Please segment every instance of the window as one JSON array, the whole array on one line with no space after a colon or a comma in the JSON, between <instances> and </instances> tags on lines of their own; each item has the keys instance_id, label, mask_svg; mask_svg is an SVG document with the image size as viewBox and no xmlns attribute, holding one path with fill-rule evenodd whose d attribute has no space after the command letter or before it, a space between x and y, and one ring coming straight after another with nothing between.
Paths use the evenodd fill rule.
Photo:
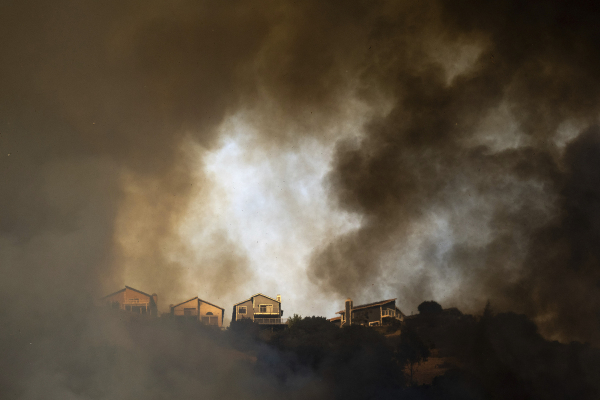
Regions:
<instances>
[{"instance_id":1,"label":"window","mask_svg":"<svg viewBox=\"0 0 600 400\"><path fill-rule=\"evenodd\" d=\"M139 298L132 298L131 300L130 298L128 302L131 303L139 303Z\"/></svg>"},{"instance_id":2,"label":"window","mask_svg":"<svg viewBox=\"0 0 600 400\"><path fill-rule=\"evenodd\" d=\"M218 326L218 317L216 316L204 316L201 318L201 322L206 325L211 325Z\"/></svg>"},{"instance_id":3,"label":"window","mask_svg":"<svg viewBox=\"0 0 600 400\"><path fill-rule=\"evenodd\" d=\"M244 314L244 316L247 312L247 310L246 306L238 306L238 314Z\"/></svg>"},{"instance_id":4,"label":"window","mask_svg":"<svg viewBox=\"0 0 600 400\"><path fill-rule=\"evenodd\" d=\"M273 309L273 305L264 305L264 304L259 306L259 312L262 313L272 313Z\"/></svg>"},{"instance_id":5,"label":"window","mask_svg":"<svg viewBox=\"0 0 600 400\"><path fill-rule=\"evenodd\" d=\"M211 312L207 312L206 315L211 315L212 317L213 313Z\"/></svg>"}]
</instances>

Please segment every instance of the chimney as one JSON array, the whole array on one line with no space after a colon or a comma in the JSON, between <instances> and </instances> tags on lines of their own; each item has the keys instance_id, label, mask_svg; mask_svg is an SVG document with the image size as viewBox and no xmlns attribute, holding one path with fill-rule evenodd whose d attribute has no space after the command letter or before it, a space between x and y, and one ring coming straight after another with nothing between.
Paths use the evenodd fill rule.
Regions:
<instances>
[{"instance_id":1,"label":"chimney","mask_svg":"<svg viewBox=\"0 0 600 400\"><path fill-rule=\"evenodd\" d=\"M277 301L281 303L281 295L278 294L276 297Z\"/></svg>"},{"instance_id":2,"label":"chimney","mask_svg":"<svg viewBox=\"0 0 600 400\"><path fill-rule=\"evenodd\" d=\"M153 301L156 306L157 308L158 306L158 297L156 293L153 293L152 296Z\"/></svg>"},{"instance_id":3,"label":"chimney","mask_svg":"<svg viewBox=\"0 0 600 400\"><path fill-rule=\"evenodd\" d=\"M345 317L346 325L351 325L352 323L352 313L353 303L351 299L349 297L345 302Z\"/></svg>"}]
</instances>

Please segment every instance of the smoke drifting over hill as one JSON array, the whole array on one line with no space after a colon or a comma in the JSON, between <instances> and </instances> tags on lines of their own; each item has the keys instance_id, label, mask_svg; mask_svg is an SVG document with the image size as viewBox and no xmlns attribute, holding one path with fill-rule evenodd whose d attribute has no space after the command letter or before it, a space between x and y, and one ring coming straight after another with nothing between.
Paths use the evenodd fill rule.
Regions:
<instances>
[{"instance_id":1,"label":"smoke drifting over hill","mask_svg":"<svg viewBox=\"0 0 600 400\"><path fill-rule=\"evenodd\" d=\"M48 371L75 331L95 332L88 317L92 300L123 285L124 271L160 295L163 306L179 292L186 267L168 255L181 247L177 232L191 200L210 194L211 179L197 179L189 144L212 150L219 142L218 126L235 113L247 114L259 136L251 143L279 151L307 138L336 142L335 155L325 184L332 204L359 217L359 229L331 237L313 253L307 271L316 291L334 292L342 297L371 296L383 287L413 306L444 291L445 302L469 311L479 310L488 299L500 310L520 311L537 321L546 337L600 343L600 130L598 123L600 101L599 6L592 2L521 1L341 2L140 2L6 1L0 7L0 313L1 386L15 394L34 376L40 386L58 378L34 371ZM245 250L221 233L210 257L220 269L219 277L235 275L230 285L217 285L233 292L252 273ZM367 121L358 136L331 137L331 127L343 125L350 99L363 106ZM405 258L407 242L417 244Z\"/></svg>"},{"instance_id":2,"label":"smoke drifting over hill","mask_svg":"<svg viewBox=\"0 0 600 400\"><path fill-rule=\"evenodd\" d=\"M449 223L450 246L433 242L423 247L425 263L421 278L405 284L416 296L435 295L430 276L441 271L451 285L458 275L460 290L452 295L454 301L462 305L487 298L506 308L528 312L551 333L598 341L598 255L592 243L597 234L597 179L598 59L593 49L599 33L591 17L599 10L561 3L524 4L519 2L483 5L469 2L445 3L423 10L399 13L379 20L371 36L373 47L364 76L378 83L396 100L390 113L367 124L365 137L358 143L340 143L330 180L334 196L341 206L365 216L362 228L334 240L313 258L312 270L318 280L343 293L394 275L394 264L402 265L403 259L387 260L386 256L416 231L415 225L433 213ZM450 79L447 63L461 54L449 54L447 60L436 61L452 50L429 53L436 47L479 52L473 62ZM576 138L565 145L556 135L567 130ZM564 124L589 127L580 134Z\"/></svg>"}]
</instances>

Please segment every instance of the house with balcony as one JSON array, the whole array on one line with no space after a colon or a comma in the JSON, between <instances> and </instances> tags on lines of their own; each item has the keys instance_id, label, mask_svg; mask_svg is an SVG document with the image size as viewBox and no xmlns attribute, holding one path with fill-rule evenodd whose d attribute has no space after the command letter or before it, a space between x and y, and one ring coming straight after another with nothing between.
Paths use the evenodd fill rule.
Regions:
<instances>
[{"instance_id":1,"label":"house with balcony","mask_svg":"<svg viewBox=\"0 0 600 400\"><path fill-rule=\"evenodd\" d=\"M405 316L396 305L396 299L391 299L365 304L354 306L351 299L345 300L345 306L344 310L338 311L339 317L332 318L329 321L341 327L344 326L355 325L378 326L391 324L394 321L403 321Z\"/></svg>"},{"instance_id":2,"label":"house with balcony","mask_svg":"<svg viewBox=\"0 0 600 400\"><path fill-rule=\"evenodd\" d=\"M100 299L100 302L113 309L118 309L135 314L156 316L158 315L157 300L157 294L149 294L125 285L125 288L108 295Z\"/></svg>"},{"instance_id":3,"label":"house with balcony","mask_svg":"<svg viewBox=\"0 0 600 400\"><path fill-rule=\"evenodd\" d=\"M233 308L232 321L237 321L247 319L249 319L256 323L267 325L281 325L286 323L286 321L282 319L283 311L281 308L281 296L277 295L275 299L265 295L258 293L245 300L234 305Z\"/></svg>"},{"instance_id":4,"label":"house with balcony","mask_svg":"<svg viewBox=\"0 0 600 400\"><path fill-rule=\"evenodd\" d=\"M220 307L201 299L197 296L181 303L170 306L170 312L173 317L182 318L190 320L198 321L206 325L222 327L225 308Z\"/></svg>"}]
</instances>

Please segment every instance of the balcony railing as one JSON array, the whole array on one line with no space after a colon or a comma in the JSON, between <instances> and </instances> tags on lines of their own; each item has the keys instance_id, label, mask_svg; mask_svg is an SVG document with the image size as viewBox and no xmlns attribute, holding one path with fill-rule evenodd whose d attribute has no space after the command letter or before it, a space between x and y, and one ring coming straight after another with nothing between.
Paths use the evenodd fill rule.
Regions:
<instances>
[{"instance_id":1,"label":"balcony railing","mask_svg":"<svg viewBox=\"0 0 600 400\"><path fill-rule=\"evenodd\" d=\"M398 316L396 310L390 309L383 309L382 312L382 317L396 317Z\"/></svg>"},{"instance_id":2,"label":"balcony railing","mask_svg":"<svg viewBox=\"0 0 600 400\"><path fill-rule=\"evenodd\" d=\"M278 325L285 324L287 323L287 319L277 318L256 318L255 317L254 322L259 324Z\"/></svg>"},{"instance_id":3,"label":"balcony railing","mask_svg":"<svg viewBox=\"0 0 600 400\"><path fill-rule=\"evenodd\" d=\"M261 311L259 307L254 307L253 309L253 313L256 314L272 314L279 315L279 311L272 308L263 309L263 311Z\"/></svg>"}]
</instances>

